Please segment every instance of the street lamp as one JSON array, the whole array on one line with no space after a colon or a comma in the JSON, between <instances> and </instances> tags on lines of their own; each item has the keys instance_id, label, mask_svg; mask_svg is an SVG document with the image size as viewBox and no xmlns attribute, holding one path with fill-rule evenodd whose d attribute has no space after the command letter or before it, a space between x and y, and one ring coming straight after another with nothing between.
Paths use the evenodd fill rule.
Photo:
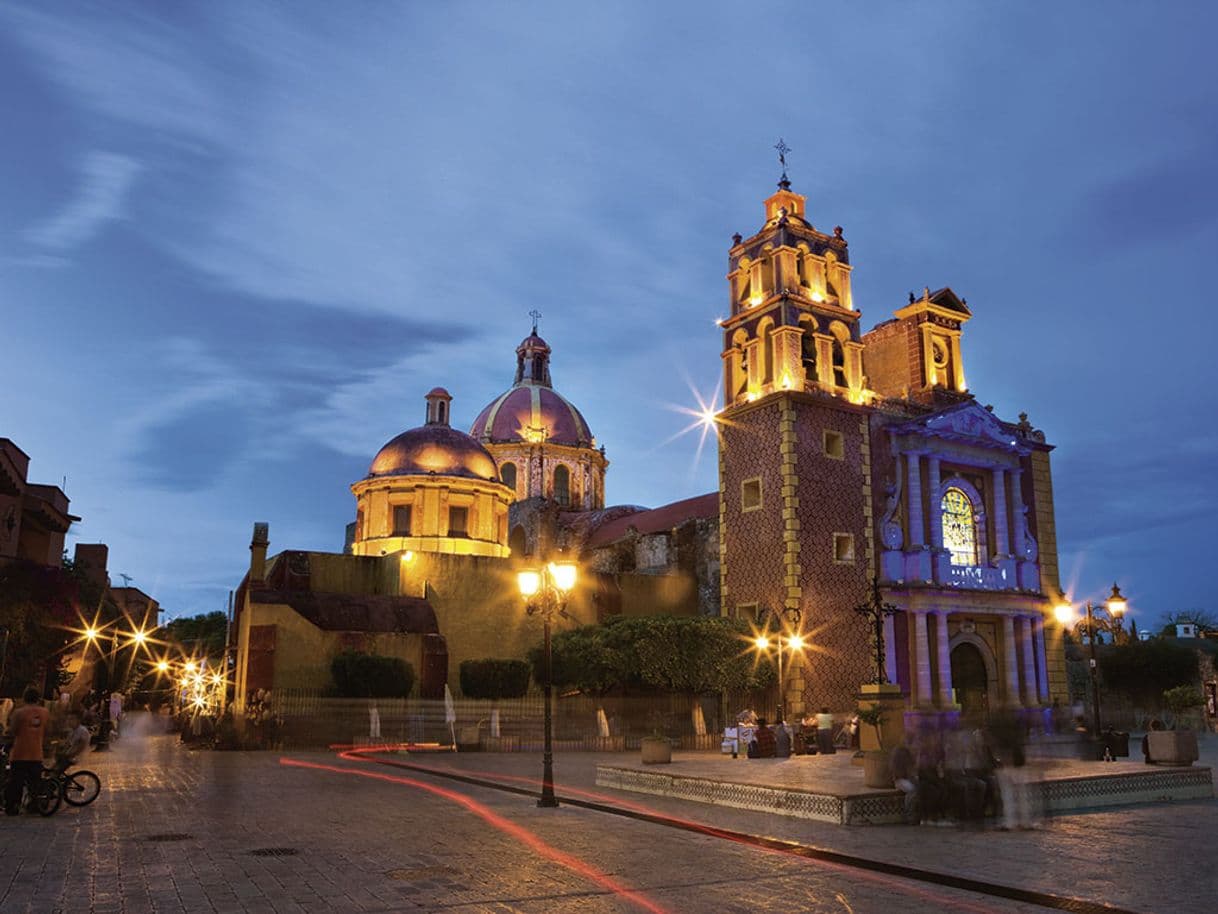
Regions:
<instances>
[{"instance_id":1,"label":"street lamp","mask_svg":"<svg viewBox=\"0 0 1218 914\"><path fill-rule=\"evenodd\" d=\"M544 732L542 793L538 802L538 807L553 808L559 805L554 793L553 777L552 730L552 672L551 627L554 615L566 616L567 598L577 581L577 566L572 563L551 563L538 570L530 569L518 573L518 587L525 602L528 615L541 614L544 631Z\"/></svg>"},{"instance_id":2,"label":"street lamp","mask_svg":"<svg viewBox=\"0 0 1218 914\"><path fill-rule=\"evenodd\" d=\"M764 627L763 633L756 636L752 642L760 653L767 653L771 645L771 640L768 634L771 622L775 622L778 627L774 640L776 650L778 689L778 698L776 722L784 722L784 698L783 655L785 647L792 655L805 647L805 640L797 631L802 618L802 612L797 607L787 607L780 611L768 607L757 610L756 624ZM794 632L784 637L784 629L788 624Z\"/></svg>"},{"instance_id":3,"label":"street lamp","mask_svg":"<svg viewBox=\"0 0 1218 914\"><path fill-rule=\"evenodd\" d=\"M1093 603L1090 599L1085 602L1085 611L1089 644L1089 677L1092 693L1093 735L1098 738L1101 728L1101 709L1097 673L1096 634ZM1115 582L1106 603L1107 610L1116 623L1116 630L1120 630L1121 619L1127 608L1127 602ZM1074 611L1069 603L1061 603L1055 609L1055 616L1063 626L1067 625L1074 619Z\"/></svg>"}]
</instances>

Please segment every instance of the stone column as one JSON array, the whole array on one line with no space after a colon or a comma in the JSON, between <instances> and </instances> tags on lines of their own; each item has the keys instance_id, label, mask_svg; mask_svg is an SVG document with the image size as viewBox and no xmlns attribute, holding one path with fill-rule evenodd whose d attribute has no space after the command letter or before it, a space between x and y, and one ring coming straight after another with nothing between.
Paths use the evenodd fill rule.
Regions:
<instances>
[{"instance_id":1,"label":"stone column","mask_svg":"<svg viewBox=\"0 0 1218 914\"><path fill-rule=\"evenodd\" d=\"M1014 617L1006 614L1002 617L1004 652L1004 666L1006 689L1006 703L1012 707L1019 707L1020 703L1018 662L1015 636Z\"/></svg>"},{"instance_id":2,"label":"stone column","mask_svg":"<svg viewBox=\"0 0 1218 914\"><path fill-rule=\"evenodd\" d=\"M1005 470L1001 468L995 468L992 473L994 497L993 511L995 540L993 546L993 553L995 558L1003 558L1009 555L1008 524L1006 505L1005 482Z\"/></svg>"},{"instance_id":3,"label":"stone column","mask_svg":"<svg viewBox=\"0 0 1218 914\"><path fill-rule=\"evenodd\" d=\"M1025 705L1029 707L1037 707L1039 703L1037 684L1037 674L1033 636L1033 618L1026 616L1019 618L1020 624L1020 639L1022 647L1022 667Z\"/></svg>"},{"instance_id":4,"label":"stone column","mask_svg":"<svg viewBox=\"0 0 1218 914\"><path fill-rule=\"evenodd\" d=\"M1026 518L1024 511L1021 482L1022 472L1021 468L1017 467L1010 470L1011 488L1011 510L1013 523L1012 532L1011 552L1021 561L1025 560L1024 548L1026 536Z\"/></svg>"},{"instance_id":5,"label":"stone column","mask_svg":"<svg viewBox=\"0 0 1218 914\"><path fill-rule=\"evenodd\" d=\"M930 545L937 551L942 549L943 544L942 514L939 502L940 478L940 458L935 455L928 455L927 461L928 473L928 496L930 517Z\"/></svg>"},{"instance_id":6,"label":"stone column","mask_svg":"<svg viewBox=\"0 0 1218 914\"><path fill-rule=\"evenodd\" d=\"M917 704L922 707L931 707L933 703L932 683L927 621L927 612L923 610L913 610L914 624L914 632L915 664L917 688Z\"/></svg>"},{"instance_id":7,"label":"stone column","mask_svg":"<svg viewBox=\"0 0 1218 914\"><path fill-rule=\"evenodd\" d=\"M923 510L923 504L919 460L919 454L910 452L906 454L908 477L907 490L909 526L907 540L908 549L919 549L924 545Z\"/></svg>"},{"instance_id":8,"label":"stone column","mask_svg":"<svg viewBox=\"0 0 1218 914\"><path fill-rule=\"evenodd\" d=\"M885 641L885 673L889 683L896 683L898 675L897 670L895 635L895 623L893 615L886 615L883 620L883 633Z\"/></svg>"},{"instance_id":9,"label":"stone column","mask_svg":"<svg viewBox=\"0 0 1218 914\"><path fill-rule=\"evenodd\" d=\"M941 709L953 705L948 626L948 610L941 609L936 611L936 639L938 670L938 702Z\"/></svg>"},{"instance_id":10,"label":"stone column","mask_svg":"<svg viewBox=\"0 0 1218 914\"><path fill-rule=\"evenodd\" d=\"M952 381L955 390L959 392L965 392L967 388L962 362L960 332L955 332L951 337L950 347L951 351L951 363L953 371Z\"/></svg>"},{"instance_id":11,"label":"stone column","mask_svg":"<svg viewBox=\"0 0 1218 914\"><path fill-rule=\"evenodd\" d=\"M1033 621L1034 646L1036 658L1039 703L1046 706L1050 700L1050 693L1047 666L1045 634L1045 629L1043 616L1037 615Z\"/></svg>"}]
</instances>

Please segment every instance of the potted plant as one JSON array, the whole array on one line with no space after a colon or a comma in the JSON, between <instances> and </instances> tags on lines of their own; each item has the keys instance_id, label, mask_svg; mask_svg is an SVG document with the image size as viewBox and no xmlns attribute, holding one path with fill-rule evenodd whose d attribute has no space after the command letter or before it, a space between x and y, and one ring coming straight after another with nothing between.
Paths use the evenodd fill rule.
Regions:
<instances>
[{"instance_id":1,"label":"potted plant","mask_svg":"<svg viewBox=\"0 0 1218 914\"><path fill-rule=\"evenodd\" d=\"M889 749L885 746L883 726L887 718L884 708L878 703L873 703L869 706L860 707L857 712L860 723L874 727L878 749L864 752L864 780L867 787L881 789L894 787L889 765Z\"/></svg>"},{"instance_id":2,"label":"potted plant","mask_svg":"<svg viewBox=\"0 0 1218 914\"><path fill-rule=\"evenodd\" d=\"M1163 691L1163 703L1173 715L1173 730L1152 730L1147 735L1147 745L1149 752L1149 760L1158 764L1178 766L1189 766L1200 757L1195 733L1180 726L1183 717L1191 709L1204 703L1201 694L1194 685L1184 685Z\"/></svg>"},{"instance_id":3,"label":"potted plant","mask_svg":"<svg viewBox=\"0 0 1218 914\"><path fill-rule=\"evenodd\" d=\"M663 716L658 712L652 712L650 716L652 726L650 734L641 740L641 759L644 764L666 764L672 761L672 745L663 728Z\"/></svg>"}]
</instances>

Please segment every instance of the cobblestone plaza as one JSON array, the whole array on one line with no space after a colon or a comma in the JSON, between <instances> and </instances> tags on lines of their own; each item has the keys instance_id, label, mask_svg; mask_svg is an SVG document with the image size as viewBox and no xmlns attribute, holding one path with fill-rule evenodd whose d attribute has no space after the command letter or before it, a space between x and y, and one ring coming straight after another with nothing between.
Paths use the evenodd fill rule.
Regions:
<instances>
[{"instance_id":1,"label":"cobblestone plaza","mask_svg":"<svg viewBox=\"0 0 1218 914\"><path fill-rule=\"evenodd\" d=\"M188 751L169 736L131 734L85 762L103 777L103 796L92 807L64 810L51 819L25 816L0 822L0 909L4 912L131 912L514 911L518 912L613 911L1033 911L1051 903L1011 900L1009 888L1141 911L1210 912L1218 893L1211 840L1218 829L1218 803L1203 800L1058 816L1036 831L1010 832L883 826L852 828L595 788L595 766L634 754L564 753L557 758L558 795L602 802L623 810L642 810L736 833L766 836L841 856L820 859L567 804L556 810L537 809L532 797L418 772L420 766L528 789L540 763L534 754L399 756L409 769L336 758L334 753L225 753ZM885 861L911 868L912 879L866 869L866 861ZM970 893L944 884L944 875L978 880L990 888ZM1203 763L1212 763L1218 751L1212 738L1203 747Z\"/></svg>"}]
</instances>

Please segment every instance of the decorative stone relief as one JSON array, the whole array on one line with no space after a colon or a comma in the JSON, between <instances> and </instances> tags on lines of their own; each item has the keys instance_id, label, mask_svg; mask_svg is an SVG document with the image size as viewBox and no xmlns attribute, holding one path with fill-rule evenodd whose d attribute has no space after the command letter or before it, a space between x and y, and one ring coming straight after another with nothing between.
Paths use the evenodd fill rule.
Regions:
<instances>
[{"instance_id":1,"label":"decorative stone relief","mask_svg":"<svg viewBox=\"0 0 1218 914\"><path fill-rule=\"evenodd\" d=\"M902 490L901 474L897 474L896 482L888 482L885 488L887 499L881 519L881 539L885 548L893 550L900 550L903 544L903 533L901 525L895 518L899 507Z\"/></svg>"}]
</instances>

